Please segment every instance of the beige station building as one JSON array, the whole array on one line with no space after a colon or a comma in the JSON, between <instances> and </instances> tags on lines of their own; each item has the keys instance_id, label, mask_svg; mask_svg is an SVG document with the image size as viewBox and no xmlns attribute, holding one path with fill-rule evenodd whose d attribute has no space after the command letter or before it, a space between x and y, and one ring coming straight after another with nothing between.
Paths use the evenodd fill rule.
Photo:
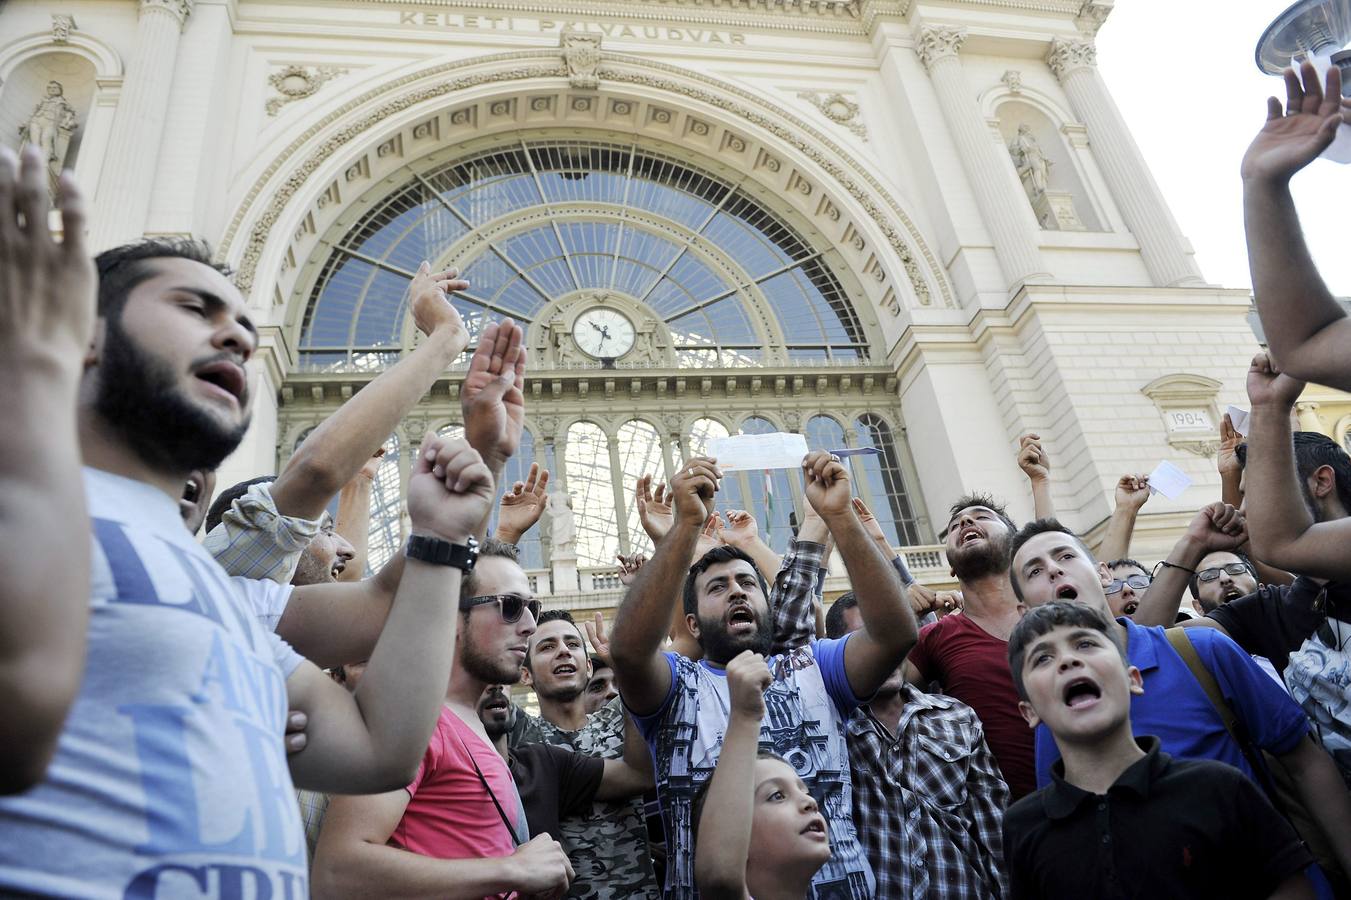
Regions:
<instances>
[{"instance_id":1,"label":"beige station building","mask_svg":"<svg viewBox=\"0 0 1351 900\"><path fill-rule=\"evenodd\" d=\"M1224 407L1245 404L1244 372L1255 347L1248 294L1207 283L1096 68L1094 35L1111 25L1112 0L207 0L11 0L0 8L0 142L39 134L56 166L69 164L93 198L92 243L100 249L149 234L205 237L232 267L264 337L254 370L255 420L245 443L220 471L220 486L281 467L307 432L419 339L405 308L407 282L421 261L462 268L473 287L453 299L471 333L507 314L528 325L527 434L509 479L537 460L553 472L556 509L522 548L539 593L584 614L618 602L614 554L649 548L631 499L639 474L668 475L712 438L739 433L801 432L812 449L874 448L850 459L858 489L921 580L940 586L950 577L935 536L954 497L971 488L1006 498L1016 519L1031 516L1030 488L1014 462L1019 434L1040 432L1054 465L1054 501L1061 518L1093 536L1109 516L1117 477L1170 460L1195 481L1178 500L1155 496L1143 510L1134 551L1143 560L1160 559L1196 507L1219 497L1213 455ZM457 429L462 359L390 438L373 500L372 561L396 552L405 526L399 500L411 452L427 429ZM730 475L719 506L755 510L772 545L782 552L804 503L799 475L783 469ZM1316 389L1298 409L1302 424L1344 439L1351 417L1345 396Z\"/></svg>"}]
</instances>

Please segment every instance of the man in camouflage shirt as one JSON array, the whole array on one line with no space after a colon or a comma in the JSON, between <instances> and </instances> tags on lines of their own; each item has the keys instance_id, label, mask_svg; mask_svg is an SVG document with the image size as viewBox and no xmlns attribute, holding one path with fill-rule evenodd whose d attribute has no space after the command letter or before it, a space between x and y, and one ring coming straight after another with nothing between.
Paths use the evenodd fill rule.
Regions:
<instances>
[{"instance_id":1,"label":"man in camouflage shirt","mask_svg":"<svg viewBox=\"0 0 1351 900\"><path fill-rule=\"evenodd\" d=\"M592 671L583 634L567 611L552 610L543 612L530 639L523 680L537 693L542 716L532 716L521 711L511 736L512 747L522 743L548 743L588 755L612 759L623 758L626 733L641 744L642 739L636 728L626 729L625 714L618 697L590 716L585 713L585 693ZM648 834L640 798L617 803L595 802L589 816L562 820L563 845L576 874L567 897L589 900L657 900L660 894L648 849Z\"/></svg>"}]
</instances>

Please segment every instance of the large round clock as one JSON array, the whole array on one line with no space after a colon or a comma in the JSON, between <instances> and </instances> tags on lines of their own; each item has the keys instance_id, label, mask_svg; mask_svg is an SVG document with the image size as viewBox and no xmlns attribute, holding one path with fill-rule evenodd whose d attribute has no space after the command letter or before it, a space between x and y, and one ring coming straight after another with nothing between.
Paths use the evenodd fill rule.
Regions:
<instances>
[{"instance_id":1,"label":"large round clock","mask_svg":"<svg viewBox=\"0 0 1351 900\"><path fill-rule=\"evenodd\" d=\"M618 311L604 307L595 307L584 312L575 319L572 334L574 341L581 350L591 356L600 359L617 359L632 349L635 341L635 329L629 319Z\"/></svg>"}]
</instances>

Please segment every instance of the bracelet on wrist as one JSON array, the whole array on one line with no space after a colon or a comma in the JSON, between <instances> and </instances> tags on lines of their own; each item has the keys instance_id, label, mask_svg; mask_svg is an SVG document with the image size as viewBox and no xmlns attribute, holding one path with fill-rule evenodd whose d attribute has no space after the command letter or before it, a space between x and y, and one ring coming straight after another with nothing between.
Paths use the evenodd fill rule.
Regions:
<instances>
[{"instance_id":1,"label":"bracelet on wrist","mask_svg":"<svg viewBox=\"0 0 1351 900\"><path fill-rule=\"evenodd\" d=\"M1156 567L1156 572L1159 567L1175 568L1193 575L1195 575L1197 570L1165 561L1160 561Z\"/></svg>"}]
</instances>

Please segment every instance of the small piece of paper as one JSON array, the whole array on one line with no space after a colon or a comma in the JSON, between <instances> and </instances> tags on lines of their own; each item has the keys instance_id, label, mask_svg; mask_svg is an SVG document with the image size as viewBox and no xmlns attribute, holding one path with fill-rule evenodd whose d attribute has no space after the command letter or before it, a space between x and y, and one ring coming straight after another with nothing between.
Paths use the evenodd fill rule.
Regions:
<instances>
[{"instance_id":1,"label":"small piece of paper","mask_svg":"<svg viewBox=\"0 0 1351 900\"><path fill-rule=\"evenodd\" d=\"M863 448L855 448L833 449L828 452L843 459L854 456L863 455L880 455L881 451L877 448L869 447Z\"/></svg>"},{"instance_id":2,"label":"small piece of paper","mask_svg":"<svg viewBox=\"0 0 1351 900\"><path fill-rule=\"evenodd\" d=\"M1173 464L1165 460L1159 463L1149 476L1149 488L1151 492L1161 494L1169 499L1178 499L1193 483L1192 479Z\"/></svg>"},{"instance_id":3,"label":"small piece of paper","mask_svg":"<svg viewBox=\"0 0 1351 900\"><path fill-rule=\"evenodd\" d=\"M1232 425L1237 433L1246 437L1248 433L1248 421L1250 413L1246 410L1232 405L1228 405L1225 412L1230 417Z\"/></svg>"},{"instance_id":4,"label":"small piece of paper","mask_svg":"<svg viewBox=\"0 0 1351 900\"><path fill-rule=\"evenodd\" d=\"M729 471L792 468L800 466L808 451L805 437L801 434L785 433L742 435L711 439L708 443L707 454L717 460L718 468L725 472Z\"/></svg>"}]
</instances>

